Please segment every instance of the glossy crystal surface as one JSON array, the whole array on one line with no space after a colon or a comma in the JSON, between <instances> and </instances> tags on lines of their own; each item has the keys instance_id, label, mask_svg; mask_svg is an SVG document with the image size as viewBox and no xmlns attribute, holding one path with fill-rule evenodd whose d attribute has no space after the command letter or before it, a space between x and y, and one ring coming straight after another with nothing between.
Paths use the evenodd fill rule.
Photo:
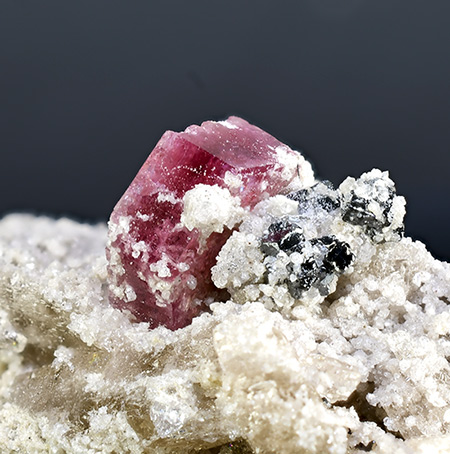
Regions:
<instances>
[{"instance_id":1,"label":"glossy crystal surface","mask_svg":"<svg viewBox=\"0 0 450 454\"><path fill-rule=\"evenodd\" d=\"M300 155L267 133L240 118L231 117L225 121L217 122L208 121L199 126L191 126L181 133L169 131L164 134L113 211L109 224L109 238L107 250L111 303L117 307L131 311L138 321L149 321L152 327L163 325L175 329L185 326L211 301L226 299L226 294L215 287L211 280L211 268L215 263L217 255L231 233L233 225L229 223L213 232L187 226L182 221L187 193L200 185L219 187L225 190L229 200L247 209L269 196L284 192L303 171L300 167L307 164ZM205 204L202 211L220 211L221 207ZM199 211L198 216L206 215Z\"/></svg>"}]
</instances>

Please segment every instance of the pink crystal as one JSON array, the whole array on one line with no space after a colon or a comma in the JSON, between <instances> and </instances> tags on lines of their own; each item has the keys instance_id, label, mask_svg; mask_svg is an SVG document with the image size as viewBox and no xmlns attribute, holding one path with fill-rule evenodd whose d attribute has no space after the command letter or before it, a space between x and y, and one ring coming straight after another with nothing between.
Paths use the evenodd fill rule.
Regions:
<instances>
[{"instance_id":1,"label":"pink crystal","mask_svg":"<svg viewBox=\"0 0 450 454\"><path fill-rule=\"evenodd\" d=\"M171 329L177 329L188 325L194 316L207 309L205 299L223 300L226 296L212 284L210 273L211 268L215 263L217 254L231 233L228 228L221 234L213 233L206 239L206 248L200 244L200 232L194 228L191 232L180 223L185 193L200 183L229 189L231 194L239 197L243 207L251 208L264 198L282 192L297 175L298 170L289 169L284 163L298 154L264 131L237 117L232 117L222 122L207 121L200 126L191 126L181 133L166 131L113 211L109 224L109 238L107 252L111 303L122 310L129 310L137 320L150 322L151 328L162 324ZM225 174L241 178L242 183L237 187L227 187ZM154 268L157 263L164 264L163 268Z\"/></svg>"}]
</instances>

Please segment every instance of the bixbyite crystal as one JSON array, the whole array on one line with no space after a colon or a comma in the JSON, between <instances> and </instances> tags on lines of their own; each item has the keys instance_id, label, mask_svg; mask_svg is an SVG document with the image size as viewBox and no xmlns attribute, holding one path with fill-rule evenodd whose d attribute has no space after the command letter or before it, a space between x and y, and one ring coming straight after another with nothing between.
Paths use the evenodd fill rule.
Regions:
<instances>
[{"instance_id":1,"label":"bixbyite crystal","mask_svg":"<svg viewBox=\"0 0 450 454\"><path fill-rule=\"evenodd\" d=\"M191 126L181 133L166 131L115 208L110 219L107 252L111 302L118 308L131 311L138 321L148 321L153 328L161 324L173 329L187 326L194 316L206 308L209 301L223 299L223 292L213 285L210 271L216 260L216 256L239 220L226 212L232 204L235 217L237 207L250 208L263 199L301 186L301 180L312 178L309 165L301 155L260 129L237 117L231 117L225 121L204 123L200 126Z\"/></svg>"}]
</instances>

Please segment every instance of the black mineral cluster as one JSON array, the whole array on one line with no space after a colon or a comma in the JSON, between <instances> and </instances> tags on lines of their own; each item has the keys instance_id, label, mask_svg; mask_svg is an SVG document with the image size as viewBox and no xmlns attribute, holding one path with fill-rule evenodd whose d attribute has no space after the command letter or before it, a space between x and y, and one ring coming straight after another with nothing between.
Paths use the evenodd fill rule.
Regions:
<instances>
[{"instance_id":1,"label":"black mineral cluster","mask_svg":"<svg viewBox=\"0 0 450 454\"><path fill-rule=\"evenodd\" d=\"M302 228L300 227L298 218L291 215L277 220L270 225L266 233L262 238L261 247L262 252L266 255L275 256L281 251L288 253L299 252L303 249L305 239Z\"/></svg>"},{"instance_id":2,"label":"black mineral cluster","mask_svg":"<svg viewBox=\"0 0 450 454\"><path fill-rule=\"evenodd\" d=\"M394 183L390 180L385 180L378 178L370 178L362 181L358 180L359 184L342 194L342 219L347 222L356 226L361 226L365 233L375 242L383 242L382 234L384 229L389 229L393 222L394 215L393 204L396 197L396 193ZM403 225L397 229L397 233L401 236L403 232Z\"/></svg>"},{"instance_id":3,"label":"black mineral cluster","mask_svg":"<svg viewBox=\"0 0 450 454\"><path fill-rule=\"evenodd\" d=\"M306 188L289 194L287 197L297 202L298 202L298 208L299 214L307 212L312 209L321 209L327 212L331 212L341 207L341 202L340 197L330 181L325 180L316 184L310 188Z\"/></svg>"},{"instance_id":4,"label":"black mineral cluster","mask_svg":"<svg viewBox=\"0 0 450 454\"><path fill-rule=\"evenodd\" d=\"M342 183L339 189L334 189L329 181L320 182L313 186L291 193L286 197L298 203L298 214L274 219L261 239L261 250L265 256L264 262L267 270L267 278L285 284L293 298L300 299L310 288L316 288L322 296L329 294L333 281L350 267L355 257L349 245L331 233L324 235L324 226L350 224L373 243L399 240L402 235L403 225L404 199L396 196L395 186L386 173L375 169L368 173L362 175L359 179L349 178ZM312 231L306 227L310 223L320 226L321 236L305 238L305 231Z\"/></svg>"},{"instance_id":5,"label":"black mineral cluster","mask_svg":"<svg viewBox=\"0 0 450 454\"><path fill-rule=\"evenodd\" d=\"M315 286L321 294L326 296L329 292L329 287L334 277L345 271L351 264L353 260L353 255L348 244L331 235L313 239L306 240L296 218L292 217L286 217L272 223L263 237L261 243L261 249L268 258L265 262L268 272L275 271L275 267L279 266L279 254L285 254L288 276L284 282L293 298L300 299L304 292Z\"/></svg>"}]
</instances>

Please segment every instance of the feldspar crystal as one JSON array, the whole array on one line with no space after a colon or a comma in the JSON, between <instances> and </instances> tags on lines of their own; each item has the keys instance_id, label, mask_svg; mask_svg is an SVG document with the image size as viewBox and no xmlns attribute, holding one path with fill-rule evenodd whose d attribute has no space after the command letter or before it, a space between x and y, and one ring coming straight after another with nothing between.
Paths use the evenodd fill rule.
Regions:
<instances>
[{"instance_id":1,"label":"feldspar crystal","mask_svg":"<svg viewBox=\"0 0 450 454\"><path fill-rule=\"evenodd\" d=\"M223 299L223 293L212 284L210 272L218 253L233 229L241 220L240 214L265 198L302 187L302 183L311 184L313 178L310 166L300 155L267 133L237 117L231 117L225 121L217 122L208 121L199 126L191 126L181 133L168 131L163 136L113 211L109 224L109 239L107 249L111 302L118 308L131 311L138 321L147 321L154 327L162 324L173 330L185 326L211 301Z\"/></svg>"}]
</instances>

